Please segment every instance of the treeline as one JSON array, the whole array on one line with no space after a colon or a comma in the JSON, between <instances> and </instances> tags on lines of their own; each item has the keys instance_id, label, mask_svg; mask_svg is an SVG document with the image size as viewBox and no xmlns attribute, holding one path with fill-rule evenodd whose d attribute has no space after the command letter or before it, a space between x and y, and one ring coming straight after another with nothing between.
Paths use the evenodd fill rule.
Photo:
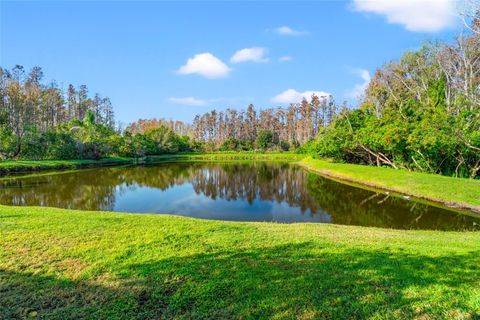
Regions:
<instances>
[{"instance_id":1,"label":"treeline","mask_svg":"<svg viewBox=\"0 0 480 320\"><path fill-rule=\"evenodd\" d=\"M194 117L192 124L164 119L139 120L129 125L123 132L114 126L113 108L110 100L97 94L90 98L86 86L75 87L70 85L65 93L56 83L42 84L43 73L39 67L33 68L27 75L20 65L8 70L0 68L0 159L96 159L108 156L140 157L147 155L196 151L203 152L218 150L301 150L318 156L345 162L367 164L461 177L480 178L480 34L475 24L470 34L460 37L452 44L435 43L426 45L420 50L406 53L400 60L389 63L375 72L358 109L338 108L332 97L313 97L285 108L271 108L257 111L252 104L245 110L212 111Z\"/></svg>"},{"instance_id":2,"label":"treeline","mask_svg":"<svg viewBox=\"0 0 480 320\"><path fill-rule=\"evenodd\" d=\"M191 136L191 124L182 121L176 120L167 120L164 118L157 119L156 117L152 119L140 119L129 124L129 125L124 129L132 134L142 134L147 132L161 127L165 127L173 131L177 134L181 136Z\"/></svg>"},{"instance_id":3,"label":"treeline","mask_svg":"<svg viewBox=\"0 0 480 320\"><path fill-rule=\"evenodd\" d=\"M202 115L196 115L193 121L191 129L193 138L198 141L205 142L211 148L225 150L279 149L284 150L294 149L317 136L320 129L326 126L330 123L337 111L337 107L332 97L318 97L313 95L310 101L303 99L301 103L292 104L287 108L270 108L257 112L252 104L245 110L228 109L224 112L213 110Z\"/></svg>"},{"instance_id":4,"label":"treeline","mask_svg":"<svg viewBox=\"0 0 480 320\"><path fill-rule=\"evenodd\" d=\"M19 159L37 160L52 159L96 159L113 156L141 157L148 155L170 154L181 152L206 152L218 150L293 150L306 141L313 139L319 130L330 122L336 111L336 105L331 97L327 99L313 96L310 101L304 100L287 108L268 109L257 112L251 104L245 112L229 109L224 112L213 111L195 117L192 124L183 122L163 119L141 119L128 125L123 131L115 127L113 107L108 97L103 97L98 94L89 97L87 86L83 85L77 88L68 84L66 92L54 82L44 84L42 69L34 66L28 73L19 65L10 70L0 68L0 160Z\"/></svg>"},{"instance_id":5,"label":"treeline","mask_svg":"<svg viewBox=\"0 0 480 320\"><path fill-rule=\"evenodd\" d=\"M114 118L112 105L108 97L101 97L98 93L89 98L87 86L83 85L77 88L70 84L65 93L54 81L48 84L42 83L43 71L38 67L34 67L27 74L22 66L17 65L11 70L0 68L0 159L47 159L98 158L101 146L95 144L94 138L100 135L108 135L113 134ZM93 123L96 127L97 133L91 132Z\"/></svg>"},{"instance_id":6,"label":"treeline","mask_svg":"<svg viewBox=\"0 0 480 320\"><path fill-rule=\"evenodd\" d=\"M468 35L458 37L453 44L428 44L418 51L408 52L398 61L389 63L377 70L366 91L363 101L358 109L342 111L327 128L321 129L318 138L309 145L309 150L321 157L327 157L346 162L367 164L464 177L478 178L480 174L480 33L474 32Z\"/></svg>"},{"instance_id":7,"label":"treeline","mask_svg":"<svg viewBox=\"0 0 480 320\"><path fill-rule=\"evenodd\" d=\"M44 131L53 126L67 123L72 120L82 120L86 115L87 111L91 111L95 116L97 122L110 127L114 127L114 117L112 105L108 97L101 97L98 93L92 97L88 97L88 87L82 84L78 89L70 83L65 93L54 81L48 84L42 84L43 72L40 67L33 67L27 74L22 66L17 65L10 70L0 68L0 110L14 133L20 135L28 130Z\"/></svg>"},{"instance_id":8,"label":"treeline","mask_svg":"<svg viewBox=\"0 0 480 320\"><path fill-rule=\"evenodd\" d=\"M275 150L280 151L295 150L304 143L315 138L320 129L328 125L332 120L338 109L333 97L318 97L313 95L310 100L304 99L299 103L292 104L287 108L270 108L258 111L251 103L246 110L237 110L229 107L226 111L219 111L213 110L202 115L196 115L191 124L180 121L162 119L141 119L130 124L124 131L134 135L143 135L160 128L167 128L180 136L188 136L189 150L209 152L218 150L227 151Z\"/></svg>"},{"instance_id":9,"label":"treeline","mask_svg":"<svg viewBox=\"0 0 480 320\"><path fill-rule=\"evenodd\" d=\"M166 126L161 125L141 133L121 132L115 128L113 107L108 97L103 97L97 94L90 98L86 85L81 85L78 89L69 84L65 93L55 82L46 84L42 82L43 73L40 67L34 67L27 74L23 67L17 65L11 71L0 67L0 160L11 159L97 159L109 156L118 156L139 157L149 154L173 153L190 150L189 138L180 136Z\"/></svg>"}]
</instances>

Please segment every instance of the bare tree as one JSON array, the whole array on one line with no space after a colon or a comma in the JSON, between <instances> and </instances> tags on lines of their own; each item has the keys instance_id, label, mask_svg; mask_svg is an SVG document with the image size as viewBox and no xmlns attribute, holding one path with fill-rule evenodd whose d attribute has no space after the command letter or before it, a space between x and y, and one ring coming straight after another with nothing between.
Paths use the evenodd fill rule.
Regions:
<instances>
[{"instance_id":1,"label":"bare tree","mask_svg":"<svg viewBox=\"0 0 480 320\"><path fill-rule=\"evenodd\" d=\"M475 33L480 35L480 0L464 0L460 2L460 15L466 28Z\"/></svg>"}]
</instances>

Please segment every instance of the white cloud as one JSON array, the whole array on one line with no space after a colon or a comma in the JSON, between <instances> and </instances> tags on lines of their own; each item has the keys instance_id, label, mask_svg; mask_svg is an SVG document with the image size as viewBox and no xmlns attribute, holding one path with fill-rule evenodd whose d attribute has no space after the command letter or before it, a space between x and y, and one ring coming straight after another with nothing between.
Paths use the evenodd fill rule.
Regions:
<instances>
[{"instance_id":1,"label":"white cloud","mask_svg":"<svg viewBox=\"0 0 480 320\"><path fill-rule=\"evenodd\" d=\"M314 94L318 97L326 97L330 96L330 94L326 92L322 91L311 91L299 92L294 89L288 89L275 96L271 99L272 102L277 103L287 104L292 103L297 103L301 102L302 98L306 98L308 101L312 96Z\"/></svg>"},{"instance_id":2,"label":"white cloud","mask_svg":"<svg viewBox=\"0 0 480 320\"><path fill-rule=\"evenodd\" d=\"M214 79L223 78L227 76L231 70L226 64L209 52L205 53L196 54L193 58L189 58L185 65L181 66L177 71L177 73L185 75L190 74L198 74L206 78L210 79Z\"/></svg>"},{"instance_id":3,"label":"white cloud","mask_svg":"<svg viewBox=\"0 0 480 320\"><path fill-rule=\"evenodd\" d=\"M268 60L269 59L265 57L267 51L265 48L259 47L253 47L249 48L246 48L239 50L231 57L230 61L233 63L238 63L250 61L258 63L261 62L267 62Z\"/></svg>"},{"instance_id":4,"label":"white cloud","mask_svg":"<svg viewBox=\"0 0 480 320\"><path fill-rule=\"evenodd\" d=\"M451 26L454 21L455 13L455 0L353 0L353 7L355 11L370 12L377 14L384 15L389 23L402 24L408 31L421 32L437 32Z\"/></svg>"},{"instance_id":5,"label":"white cloud","mask_svg":"<svg viewBox=\"0 0 480 320\"><path fill-rule=\"evenodd\" d=\"M300 36L306 34L306 32L304 31L299 31L291 28L287 26L282 26L275 29L275 32L281 35L292 36Z\"/></svg>"},{"instance_id":6,"label":"white cloud","mask_svg":"<svg viewBox=\"0 0 480 320\"><path fill-rule=\"evenodd\" d=\"M192 97L188 96L190 97L170 97L168 100L171 102L178 104L192 106L203 106L207 105L207 101L200 99L199 99Z\"/></svg>"},{"instance_id":7,"label":"white cloud","mask_svg":"<svg viewBox=\"0 0 480 320\"><path fill-rule=\"evenodd\" d=\"M371 79L371 77L368 70L362 69L357 69L353 71L353 72L362 78L363 82L354 86L347 94L348 97L353 99L357 99L364 95L365 91L369 84Z\"/></svg>"},{"instance_id":8,"label":"white cloud","mask_svg":"<svg viewBox=\"0 0 480 320\"><path fill-rule=\"evenodd\" d=\"M292 60L294 59L290 56L283 56L279 58L278 61L281 62L287 62Z\"/></svg>"}]
</instances>

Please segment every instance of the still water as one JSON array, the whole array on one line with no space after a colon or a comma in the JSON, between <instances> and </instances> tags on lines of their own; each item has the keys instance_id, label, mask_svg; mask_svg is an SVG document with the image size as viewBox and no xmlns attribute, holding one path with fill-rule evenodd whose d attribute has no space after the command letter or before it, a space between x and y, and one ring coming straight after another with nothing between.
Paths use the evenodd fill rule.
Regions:
<instances>
[{"instance_id":1,"label":"still water","mask_svg":"<svg viewBox=\"0 0 480 320\"><path fill-rule=\"evenodd\" d=\"M480 218L459 212L383 193L378 193L344 184L310 173L295 165L283 163L256 162L252 163L166 163L153 165L90 169L71 172L59 172L11 178L0 179L0 204L13 205L46 206L73 209L119 211L123 212L175 214L199 218L240 221L313 222L406 229L480 230Z\"/></svg>"}]
</instances>

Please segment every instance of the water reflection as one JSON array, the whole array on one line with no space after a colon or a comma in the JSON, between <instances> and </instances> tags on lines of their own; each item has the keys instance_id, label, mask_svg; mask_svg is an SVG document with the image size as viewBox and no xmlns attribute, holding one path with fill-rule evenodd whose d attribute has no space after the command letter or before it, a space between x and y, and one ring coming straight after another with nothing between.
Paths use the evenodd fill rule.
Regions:
<instances>
[{"instance_id":1,"label":"water reflection","mask_svg":"<svg viewBox=\"0 0 480 320\"><path fill-rule=\"evenodd\" d=\"M295 165L259 162L255 163L179 163L117 168L105 168L22 177L0 180L0 203L10 205L39 205L73 209L168 213L204 218L228 220L294 222L318 222L406 229L472 230L479 228L479 218L450 210L346 185L307 172Z\"/></svg>"}]
</instances>

